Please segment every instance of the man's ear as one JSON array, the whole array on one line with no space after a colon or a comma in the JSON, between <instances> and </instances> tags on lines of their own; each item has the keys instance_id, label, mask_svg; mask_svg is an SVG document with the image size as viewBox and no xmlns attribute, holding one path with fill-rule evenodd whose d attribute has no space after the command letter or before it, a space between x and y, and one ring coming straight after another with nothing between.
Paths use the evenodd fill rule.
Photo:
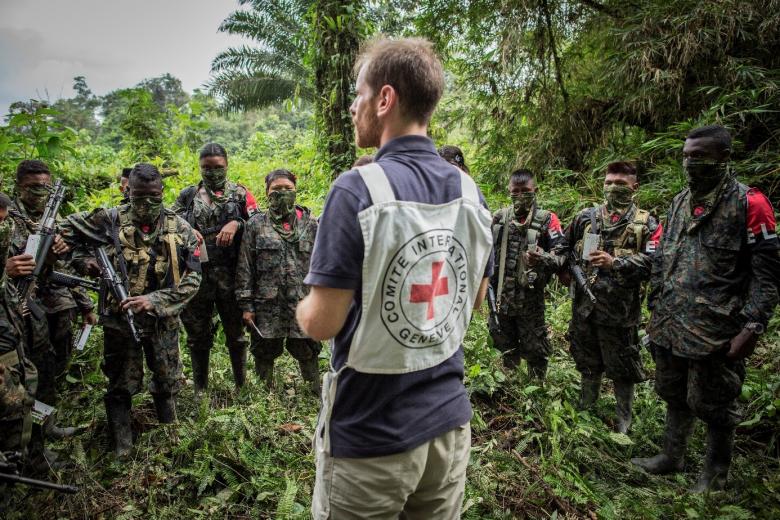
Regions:
<instances>
[{"instance_id":1,"label":"man's ear","mask_svg":"<svg viewBox=\"0 0 780 520\"><path fill-rule=\"evenodd\" d=\"M378 93L376 102L377 116L387 116L394 108L398 102L398 98L397 93L393 87L389 85L384 85Z\"/></svg>"}]
</instances>

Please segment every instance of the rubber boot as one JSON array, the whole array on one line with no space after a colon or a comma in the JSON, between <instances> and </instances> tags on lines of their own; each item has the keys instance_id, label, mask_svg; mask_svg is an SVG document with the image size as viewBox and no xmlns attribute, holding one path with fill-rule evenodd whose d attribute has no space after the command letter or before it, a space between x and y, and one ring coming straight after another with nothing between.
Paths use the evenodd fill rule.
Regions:
<instances>
[{"instance_id":1,"label":"rubber boot","mask_svg":"<svg viewBox=\"0 0 780 520\"><path fill-rule=\"evenodd\" d=\"M176 422L176 411L175 400L173 396L169 394L152 394L153 399L159 423L162 424L168 424Z\"/></svg>"},{"instance_id":2,"label":"rubber boot","mask_svg":"<svg viewBox=\"0 0 780 520\"><path fill-rule=\"evenodd\" d=\"M246 362L247 350L245 346L241 346L238 350L233 349L229 352L236 390L244 387L246 376Z\"/></svg>"},{"instance_id":3,"label":"rubber boot","mask_svg":"<svg viewBox=\"0 0 780 520\"><path fill-rule=\"evenodd\" d=\"M527 365L528 375L529 379L535 380L541 383L545 381L548 364L546 360L539 362L528 362Z\"/></svg>"},{"instance_id":4,"label":"rubber boot","mask_svg":"<svg viewBox=\"0 0 780 520\"><path fill-rule=\"evenodd\" d=\"M192 369L194 388L195 393L199 393L207 389L208 385L208 376L210 352L207 350L190 350L190 356L192 365Z\"/></svg>"},{"instance_id":5,"label":"rubber boot","mask_svg":"<svg viewBox=\"0 0 780 520\"><path fill-rule=\"evenodd\" d=\"M274 363L271 361L261 359L255 356L255 372L261 382L262 381L269 390L273 389Z\"/></svg>"},{"instance_id":6,"label":"rubber boot","mask_svg":"<svg viewBox=\"0 0 780 520\"><path fill-rule=\"evenodd\" d=\"M734 439L734 428L719 428L708 425L707 436L707 446L704 466L696 484L690 489L694 493L700 493L723 490L726 485L732 456Z\"/></svg>"},{"instance_id":7,"label":"rubber boot","mask_svg":"<svg viewBox=\"0 0 780 520\"><path fill-rule=\"evenodd\" d=\"M316 356L305 360L300 360L298 361L302 377L307 383L308 381L310 390L316 395L320 395L320 378L318 358Z\"/></svg>"},{"instance_id":8,"label":"rubber boot","mask_svg":"<svg viewBox=\"0 0 780 520\"><path fill-rule=\"evenodd\" d=\"M615 381L614 385L616 402L616 421L615 428L618 433L627 434L632 422L632 408L634 397L635 384L631 383Z\"/></svg>"},{"instance_id":9,"label":"rubber boot","mask_svg":"<svg viewBox=\"0 0 780 520\"><path fill-rule=\"evenodd\" d=\"M694 417L688 410L667 409L663 451L655 456L647 458L632 458L631 462L652 474L661 474L676 473L682 471L684 466L684 456L686 451L688 439L693 431L694 423Z\"/></svg>"},{"instance_id":10,"label":"rubber boot","mask_svg":"<svg viewBox=\"0 0 780 520\"><path fill-rule=\"evenodd\" d=\"M578 405L578 410L586 410L591 408L599 398L601 389L602 376L600 374L596 377L583 375L581 382L580 399Z\"/></svg>"},{"instance_id":11,"label":"rubber boot","mask_svg":"<svg viewBox=\"0 0 780 520\"><path fill-rule=\"evenodd\" d=\"M126 459L130 454L132 447L131 406L131 402L129 398L118 396L107 396L104 400L109 428L115 454L118 459Z\"/></svg>"}]
</instances>

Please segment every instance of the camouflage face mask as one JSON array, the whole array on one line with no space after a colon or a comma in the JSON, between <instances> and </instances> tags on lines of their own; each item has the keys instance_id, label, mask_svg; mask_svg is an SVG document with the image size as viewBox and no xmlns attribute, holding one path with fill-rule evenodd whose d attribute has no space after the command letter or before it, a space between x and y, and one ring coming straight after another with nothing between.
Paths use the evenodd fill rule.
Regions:
<instances>
[{"instance_id":1,"label":"camouflage face mask","mask_svg":"<svg viewBox=\"0 0 780 520\"><path fill-rule=\"evenodd\" d=\"M688 158L683 158L683 169L686 174L690 190L694 193L703 194L707 193L714 189L727 174L728 167L728 163L712 160Z\"/></svg>"},{"instance_id":2,"label":"camouflage face mask","mask_svg":"<svg viewBox=\"0 0 780 520\"><path fill-rule=\"evenodd\" d=\"M227 169L223 167L219 167L215 168L202 168L201 171L202 178L207 187L213 191L223 190L226 183Z\"/></svg>"},{"instance_id":3,"label":"camouflage face mask","mask_svg":"<svg viewBox=\"0 0 780 520\"><path fill-rule=\"evenodd\" d=\"M536 192L523 192L511 196L514 211L517 216L525 215L528 213L535 202L536 198Z\"/></svg>"},{"instance_id":4,"label":"camouflage face mask","mask_svg":"<svg viewBox=\"0 0 780 520\"><path fill-rule=\"evenodd\" d=\"M273 220L278 221L283 219L290 215L295 209L296 191L292 190L271 191L268 195L269 212Z\"/></svg>"},{"instance_id":5,"label":"camouflage face mask","mask_svg":"<svg viewBox=\"0 0 780 520\"><path fill-rule=\"evenodd\" d=\"M141 197L131 197L130 200L131 209L134 219L143 224L153 224L161 214L163 205L162 197L145 196Z\"/></svg>"},{"instance_id":6,"label":"camouflage face mask","mask_svg":"<svg viewBox=\"0 0 780 520\"><path fill-rule=\"evenodd\" d=\"M606 185L603 190L605 202L609 211L625 211L631 204L633 200L634 190L627 186L613 184L611 185Z\"/></svg>"},{"instance_id":7,"label":"camouflage face mask","mask_svg":"<svg viewBox=\"0 0 780 520\"><path fill-rule=\"evenodd\" d=\"M24 203L25 208L34 213L42 213L45 208L50 192L48 185L42 184L36 184L18 188L20 200Z\"/></svg>"}]
</instances>

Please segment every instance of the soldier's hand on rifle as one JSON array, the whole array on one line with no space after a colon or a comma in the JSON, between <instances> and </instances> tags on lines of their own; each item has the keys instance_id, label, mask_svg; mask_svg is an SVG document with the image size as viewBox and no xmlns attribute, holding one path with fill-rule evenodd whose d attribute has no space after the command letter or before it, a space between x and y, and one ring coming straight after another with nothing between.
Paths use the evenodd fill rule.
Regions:
<instances>
[{"instance_id":1,"label":"soldier's hand on rifle","mask_svg":"<svg viewBox=\"0 0 780 520\"><path fill-rule=\"evenodd\" d=\"M234 237L238 230L239 226L239 221L230 221L224 226L216 237L216 243L218 246L225 247L229 246L233 243Z\"/></svg>"},{"instance_id":2,"label":"soldier's hand on rifle","mask_svg":"<svg viewBox=\"0 0 780 520\"><path fill-rule=\"evenodd\" d=\"M6 262L5 271L9 277L15 278L25 276L32 274L35 268L35 262L32 256L24 253L23 255L19 255L8 258Z\"/></svg>"},{"instance_id":3,"label":"soldier's hand on rifle","mask_svg":"<svg viewBox=\"0 0 780 520\"><path fill-rule=\"evenodd\" d=\"M83 263L84 269L87 275L94 277L97 277L101 275L101 270L99 264L95 258L87 258Z\"/></svg>"},{"instance_id":4,"label":"soldier's hand on rifle","mask_svg":"<svg viewBox=\"0 0 780 520\"><path fill-rule=\"evenodd\" d=\"M148 295L141 295L137 296L132 296L127 298L121 302L121 307L124 312L129 309L138 314L144 313L152 311L154 307Z\"/></svg>"},{"instance_id":5,"label":"soldier's hand on rifle","mask_svg":"<svg viewBox=\"0 0 780 520\"><path fill-rule=\"evenodd\" d=\"M84 324L95 325L98 323L98 319L96 314L93 311L89 310L83 312L82 315L83 322Z\"/></svg>"},{"instance_id":6,"label":"soldier's hand on rifle","mask_svg":"<svg viewBox=\"0 0 780 520\"><path fill-rule=\"evenodd\" d=\"M746 358L752 354L757 344L758 336L748 329L742 329L740 333L730 341L730 348L726 355L729 359L740 360Z\"/></svg>"},{"instance_id":7,"label":"soldier's hand on rifle","mask_svg":"<svg viewBox=\"0 0 780 520\"><path fill-rule=\"evenodd\" d=\"M51 249L52 252L57 255L61 255L67 253L71 249L62 238L60 234L55 235Z\"/></svg>"},{"instance_id":8,"label":"soldier's hand on rifle","mask_svg":"<svg viewBox=\"0 0 780 520\"><path fill-rule=\"evenodd\" d=\"M244 311L242 315L242 320L244 324L248 327L252 327L254 323L255 315L255 313L253 312L248 311Z\"/></svg>"},{"instance_id":9,"label":"soldier's hand on rifle","mask_svg":"<svg viewBox=\"0 0 780 520\"><path fill-rule=\"evenodd\" d=\"M602 268L606 270L611 270L613 266L614 258L609 254L603 251L598 250L593 252L589 255L589 259L592 265L596 267Z\"/></svg>"}]
</instances>

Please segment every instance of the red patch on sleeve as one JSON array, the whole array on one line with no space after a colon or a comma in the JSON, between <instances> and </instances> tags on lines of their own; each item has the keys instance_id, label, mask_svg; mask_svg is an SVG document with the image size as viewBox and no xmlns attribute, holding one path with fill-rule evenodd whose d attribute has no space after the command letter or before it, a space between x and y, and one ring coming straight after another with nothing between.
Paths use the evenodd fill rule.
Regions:
<instances>
[{"instance_id":1,"label":"red patch on sleeve","mask_svg":"<svg viewBox=\"0 0 780 520\"><path fill-rule=\"evenodd\" d=\"M697 217L701 216L704 212L704 207L702 206L696 206L693 210L693 216Z\"/></svg>"},{"instance_id":2,"label":"red patch on sleeve","mask_svg":"<svg viewBox=\"0 0 780 520\"><path fill-rule=\"evenodd\" d=\"M256 200L248 188L245 188L246 192L246 215L244 216L248 216L253 212L257 211L257 204Z\"/></svg>"},{"instance_id":3,"label":"red patch on sleeve","mask_svg":"<svg viewBox=\"0 0 780 520\"><path fill-rule=\"evenodd\" d=\"M757 189L751 188L747 193L747 225L748 229L756 237L761 237L765 239L771 238L775 235L776 221L773 208L766 196Z\"/></svg>"},{"instance_id":4,"label":"red patch on sleeve","mask_svg":"<svg viewBox=\"0 0 780 520\"><path fill-rule=\"evenodd\" d=\"M661 239L663 231L662 225L659 223L656 229L649 238L646 244L645 249L645 253L654 253Z\"/></svg>"}]
</instances>

